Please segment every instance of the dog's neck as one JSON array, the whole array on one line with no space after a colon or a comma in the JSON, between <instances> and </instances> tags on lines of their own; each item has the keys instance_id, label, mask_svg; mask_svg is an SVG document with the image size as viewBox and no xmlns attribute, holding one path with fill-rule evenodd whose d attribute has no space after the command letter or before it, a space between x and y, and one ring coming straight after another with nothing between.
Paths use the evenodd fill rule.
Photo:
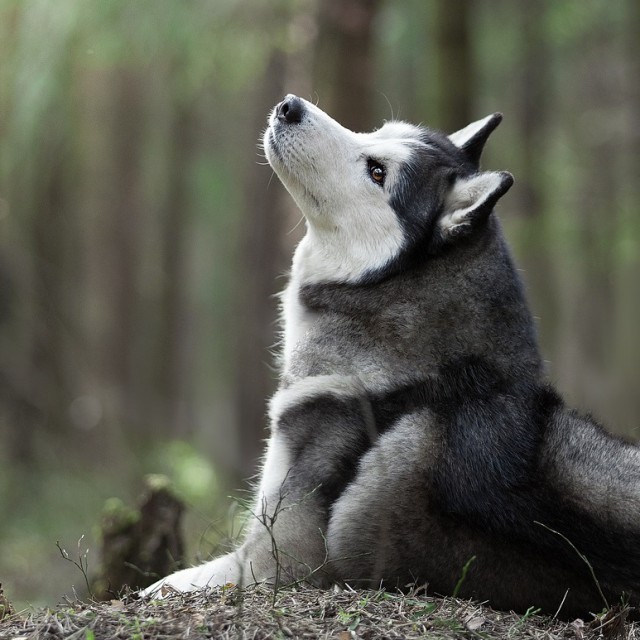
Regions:
<instances>
[{"instance_id":1,"label":"dog's neck","mask_svg":"<svg viewBox=\"0 0 640 640\"><path fill-rule=\"evenodd\" d=\"M433 370L461 356L473 355L488 358L500 368L519 368L537 379L542 373L542 362L537 348L535 330L518 275L513 265L497 219L492 219L486 230L473 241L442 256L426 260L421 266L373 284L363 284L308 278L305 269L311 268L304 240L296 252L289 285L282 296L284 328L283 373L288 374L295 359L295 370L301 372L307 368L301 362L307 355L315 361L322 361L322 354L315 341L305 342L305 336L322 321L322 347L329 354L339 340L353 340L364 332L371 335L372 347L394 343L406 352L407 367L415 366L417 371ZM331 328L339 317L340 329ZM350 336L339 336L338 331L348 332ZM296 353L296 345L301 345L304 350Z\"/></svg>"}]
</instances>

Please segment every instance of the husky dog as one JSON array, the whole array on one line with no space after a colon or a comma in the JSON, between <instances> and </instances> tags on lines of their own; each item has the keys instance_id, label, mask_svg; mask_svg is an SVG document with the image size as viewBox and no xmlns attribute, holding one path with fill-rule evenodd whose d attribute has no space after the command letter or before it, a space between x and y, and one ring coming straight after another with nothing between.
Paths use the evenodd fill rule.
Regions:
<instances>
[{"instance_id":1,"label":"husky dog","mask_svg":"<svg viewBox=\"0 0 640 640\"><path fill-rule=\"evenodd\" d=\"M431 593L467 596L503 609L525 610L532 606L567 616L596 611L626 595L634 604L640 600L640 449L606 433L597 423L567 408L546 380L523 290L493 208L514 182L510 173L479 171L479 160L485 142L502 118L492 114L449 136L402 122L389 122L373 133L353 133L305 100L289 94L271 113L263 141L268 161L306 217L307 233L295 252L289 284L283 294L284 341L280 385L270 405L271 433L249 533L236 551L198 567L179 571L143 592L164 594L163 584L184 591L211 585L265 581L309 580L321 586L338 580L359 587L404 587L411 583L427 584Z\"/></svg>"}]
</instances>

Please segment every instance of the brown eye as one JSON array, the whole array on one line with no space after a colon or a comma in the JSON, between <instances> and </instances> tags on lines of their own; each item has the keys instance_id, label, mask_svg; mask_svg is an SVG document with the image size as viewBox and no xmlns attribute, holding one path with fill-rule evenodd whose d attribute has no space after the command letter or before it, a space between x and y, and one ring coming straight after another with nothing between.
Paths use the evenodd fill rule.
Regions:
<instances>
[{"instance_id":1,"label":"brown eye","mask_svg":"<svg viewBox=\"0 0 640 640\"><path fill-rule=\"evenodd\" d=\"M377 184L383 186L386 175L386 171L383 165L373 160L369 160L368 163L369 174L372 180Z\"/></svg>"}]
</instances>

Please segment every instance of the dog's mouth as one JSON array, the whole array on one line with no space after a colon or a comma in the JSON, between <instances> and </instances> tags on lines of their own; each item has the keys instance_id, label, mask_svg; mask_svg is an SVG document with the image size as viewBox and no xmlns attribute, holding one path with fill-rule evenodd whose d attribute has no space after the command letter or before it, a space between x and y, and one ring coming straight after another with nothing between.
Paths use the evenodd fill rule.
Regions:
<instances>
[{"instance_id":1,"label":"dog's mouth","mask_svg":"<svg viewBox=\"0 0 640 640\"><path fill-rule=\"evenodd\" d=\"M284 154L280 147L274 127L274 123L271 122L266 132L264 143L265 149L269 163L272 164L272 157L276 159L279 163L284 164L286 163Z\"/></svg>"},{"instance_id":2,"label":"dog's mouth","mask_svg":"<svg viewBox=\"0 0 640 640\"><path fill-rule=\"evenodd\" d=\"M264 148L267 160L272 168L283 182L288 185L291 180L298 182L297 173L295 169L295 163L291 161L291 155L290 143L282 139L278 134L277 125L270 125L265 134L264 141Z\"/></svg>"},{"instance_id":3,"label":"dog's mouth","mask_svg":"<svg viewBox=\"0 0 640 640\"><path fill-rule=\"evenodd\" d=\"M299 154L296 154L294 141L291 137L291 133L282 127L281 123L272 117L264 136L264 148L267 160L284 185L299 205L303 212L310 212L310 208L317 209L321 206L319 198L310 190L304 175L304 168L296 160Z\"/></svg>"},{"instance_id":4,"label":"dog's mouth","mask_svg":"<svg viewBox=\"0 0 640 640\"><path fill-rule=\"evenodd\" d=\"M306 167L302 160L305 155L301 148L302 144L300 137L300 127L301 117L295 121L286 118L287 111L283 107L290 96L282 102L277 104L274 108L269 119L269 123L263 139L264 149L268 162L282 181L287 187L300 186L305 186L304 176ZM302 106L298 111L303 110Z\"/></svg>"}]
</instances>

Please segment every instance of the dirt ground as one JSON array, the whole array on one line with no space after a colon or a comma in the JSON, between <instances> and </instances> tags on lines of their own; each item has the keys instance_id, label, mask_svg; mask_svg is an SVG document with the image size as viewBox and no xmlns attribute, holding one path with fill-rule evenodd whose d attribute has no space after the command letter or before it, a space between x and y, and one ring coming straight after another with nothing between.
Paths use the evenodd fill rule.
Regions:
<instances>
[{"instance_id":1,"label":"dirt ground","mask_svg":"<svg viewBox=\"0 0 640 640\"><path fill-rule=\"evenodd\" d=\"M219 638L242 639L324 638L351 639L473 638L496 639L565 639L588 640L594 638L640 640L640 624L625 622L627 611L618 608L590 620L562 621L536 615L533 611L520 615L495 611L476 603L452 598L431 598L418 591L407 594L398 594L381 591L356 591L348 588L323 591L302 585L274 592L272 588L261 586L241 590L234 587L218 588L205 592L172 595L163 600L140 601L131 596L102 603L65 602L55 609L14 613L0 592L0 638L17 640L36 639L56 640L61 639L87 640L110 639L158 640Z\"/></svg>"}]
</instances>

